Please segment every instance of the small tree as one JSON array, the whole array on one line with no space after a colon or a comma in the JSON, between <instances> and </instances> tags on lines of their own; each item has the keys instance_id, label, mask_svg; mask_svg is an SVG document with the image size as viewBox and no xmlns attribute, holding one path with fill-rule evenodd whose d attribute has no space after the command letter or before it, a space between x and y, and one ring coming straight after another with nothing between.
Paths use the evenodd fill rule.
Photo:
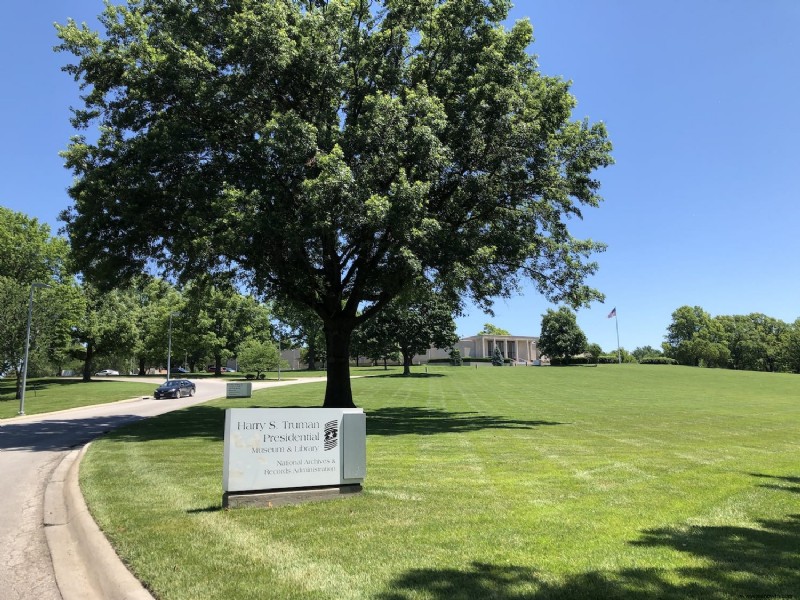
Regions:
<instances>
[{"instance_id":1,"label":"small tree","mask_svg":"<svg viewBox=\"0 0 800 600\"><path fill-rule=\"evenodd\" d=\"M264 372L276 369L280 363L280 355L278 349L273 343L254 339L250 339L242 343L237 350L237 357L240 370L256 372L256 378L261 379Z\"/></svg>"},{"instance_id":2,"label":"small tree","mask_svg":"<svg viewBox=\"0 0 800 600\"><path fill-rule=\"evenodd\" d=\"M562 307L557 311L550 309L543 315L539 343L540 351L552 359L562 359L567 363L572 356L583 353L586 349L587 343L587 338L577 323L575 313L566 307Z\"/></svg>"},{"instance_id":3,"label":"small tree","mask_svg":"<svg viewBox=\"0 0 800 600\"><path fill-rule=\"evenodd\" d=\"M492 358L492 366L503 366L504 360L502 355L498 346L495 346Z\"/></svg>"},{"instance_id":4,"label":"small tree","mask_svg":"<svg viewBox=\"0 0 800 600\"><path fill-rule=\"evenodd\" d=\"M84 282L81 288L82 296L79 301L83 306L72 328L71 334L74 343L73 356L83 362L82 374L84 383L90 381L92 374L97 367L96 361L101 358L108 360L122 353L132 353L135 349L138 338L138 327L136 323L137 310L136 301L133 291L129 288L116 289L109 292L103 292L94 286Z\"/></svg>"},{"instance_id":5,"label":"small tree","mask_svg":"<svg viewBox=\"0 0 800 600\"><path fill-rule=\"evenodd\" d=\"M462 356L459 350L455 348L453 348L450 353L450 362L452 366L462 366L463 363Z\"/></svg>"},{"instance_id":6,"label":"small tree","mask_svg":"<svg viewBox=\"0 0 800 600\"><path fill-rule=\"evenodd\" d=\"M597 363L599 357L604 353L600 345L595 343L591 343L587 345L585 352L586 351L589 355L592 363Z\"/></svg>"}]
</instances>

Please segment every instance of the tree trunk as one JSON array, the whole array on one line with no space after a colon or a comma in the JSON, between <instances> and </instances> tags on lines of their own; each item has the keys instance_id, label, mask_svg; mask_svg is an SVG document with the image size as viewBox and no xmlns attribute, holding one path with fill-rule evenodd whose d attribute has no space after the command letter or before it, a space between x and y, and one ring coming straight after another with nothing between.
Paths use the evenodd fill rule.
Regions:
<instances>
[{"instance_id":1,"label":"tree trunk","mask_svg":"<svg viewBox=\"0 0 800 600\"><path fill-rule=\"evenodd\" d=\"M139 361L139 365L138 376L142 376L146 375L145 360L144 358L140 358Z\"/></svg>"},{"instance_id":2,"label":"tree trunk","mask_svg":"<svg viewBox=\"0 0 800 600\"><path fill-rule=\"evenodd\" d=\"M349 364L349 351L351 336L354 326L346 322L333 321L325 323L325 332L327 352L327 381L325 397L323 407L328 408L354 408L350 379Z\"/></svg>"},{"instance_id":3,"label":"tree trunk","mask_svg":"<svg viewBox=\"0 0 800 600\"><path fill-rule=\"evenodd\" d=\"M83 370L83 374L82 381L87 382L91 381L91 376L93 357L94 352L91 343L87 343L86 348L86 353L84 361Z\"/></svg>"},{"instance_id":4,"label":"tree trunk","mask_svg":"<svg viewBox=\"0 0 800 600\"><path fill-rule=\"evenodd\" d=\"M316 370L316 354L315 345L309 343L307 357L308 369L309 371Z\"/></svg>"},{"instance_id":5,"label":"tree trunk","mask_svg":"<svg viewBox=\"0 0 800 600\"><path fill-rule=\"evenodd\" d=\"M411 366L413 355L401 350L401 353L403 357L403 376L410 376L411 374L410 366Z\"/></svg>"}]
</instances>

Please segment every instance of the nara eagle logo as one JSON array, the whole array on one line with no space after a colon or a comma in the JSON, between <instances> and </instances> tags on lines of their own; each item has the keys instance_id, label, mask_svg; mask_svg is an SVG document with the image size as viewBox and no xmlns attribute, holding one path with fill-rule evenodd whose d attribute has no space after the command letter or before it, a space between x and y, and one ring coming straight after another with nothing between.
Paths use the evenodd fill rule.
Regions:
<instances>
[{"instance_id":1,"label":"nara eagle logo","mask_svg":"<svg viewBox=\"0 0 800 600\"><path fill-rule=\"evenodd\" d=\"M331 450L337 447L338 443L338 420L332 420L325 423L324 434L324 447L325 451Z\"/></svg>"}]
</instances>

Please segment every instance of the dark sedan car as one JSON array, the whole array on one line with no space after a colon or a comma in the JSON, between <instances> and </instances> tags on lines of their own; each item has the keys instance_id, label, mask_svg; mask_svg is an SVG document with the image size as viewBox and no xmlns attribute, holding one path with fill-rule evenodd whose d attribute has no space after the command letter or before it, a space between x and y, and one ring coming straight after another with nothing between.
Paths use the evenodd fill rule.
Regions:
<instances>
[{"instance_id":1,"label":"dark sedan car","mask_svg":"<svg viewBox=\"0 0 800 600\"><path fill-rule=\"evenodd\" d=\"M156 399L167 398L176 398L188 396L193 396L196 390L196 387L194 383L188 380L177 380L168 380L157 388L154 392L154 396Z\"/></svg>"}]
</instances>

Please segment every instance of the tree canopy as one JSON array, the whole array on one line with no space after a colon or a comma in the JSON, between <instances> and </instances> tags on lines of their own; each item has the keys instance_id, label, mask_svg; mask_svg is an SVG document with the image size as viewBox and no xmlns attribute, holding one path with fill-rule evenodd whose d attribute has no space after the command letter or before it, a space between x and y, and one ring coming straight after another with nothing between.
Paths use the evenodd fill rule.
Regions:
<instances>
[{"instance_id":1,"label":"tree canopy","mask_svg":"<svg viewBox=\"0 0 800 600\"><path fill-rule=\"evenodd\" d=\"M666 355L677 360L680 364L695 366L701 365L714 367L725 366L730 358L730 352L726 342L725 331L721 323L700 307L681 306L672 313L672 321L668 327L664 348Z\"/></svg>"},{"instance_id":2,"label":"tree canopy","mask_svg":"<svg viewBox=\"0 0 800 600\"><path fill-rule=\"evenodd\" d=\"M587 344L587 339L583 331L578 326L575 313L566 307L561 307L557 310L548 309L542 318L541 331L539 342L539 348L542 353L552 359L562 359L568 361L570 357L586 352Z\"/></svg>"},{"instance_id":3,"label":"tree canopy","mask_svg":"<svg viewBox=\"0 0 800 600\"><path fill-rule=\"evenodd\" d=\"M414 297L397 299L375 317L363 326L365 338L374 342L373 346L380 358L397 351L402 355L404 369L402 374L409 375L413 357L417 354L422 354L432 347L450 350L458 340L455 323L453 319L454 308L451 300L428 290L418 289Z\"/></svg>"},{"instance_id":4,"label":"tree canopy","mask_svg":"<svg viewBox=\"0 0 800 600\"><path fill-rule=\"evenodd\" d=\"M32 297L29 365L47 361L38 360L45 355L63 355L69 344L67 330L76 313L68 267L68 245L65 239L52 236L48 225L26 215L0 206L0 315L0 371L13 370L17 377L17 399L21 392L21 374L27 336L27 311ZM31 298L32 283L47 284L51 289L38 289Z\"/></svg>"},{"instance_id":5,"label":"tree canopy","mask_svg":"<svg viewBox=\"0 0 800 600\"><path fill-rule=\"evenodd\" d=\"M511 335L509 331L502 328L498 327L491 323L485 323L482 330L477 335L495 335L502 336Z\"/></svg>"},{"instance_id":6,"label":"tree canopy","mask_svg":"<svg viewBox=\"0 0 800 600\"><path fill-rule=\"evenodd\" d=\"M798 337L797 322L790 324L761 313L753 313L746 315L724 315L713 317L699 306L682 306L674 311L663 346L667 355L685 365L768 371L788 370L800 373L800 355L796 341Z\"/></svg>"},{"instance_id":7,"label":"tree canopy","mask_svg":"<svg viewBox=\"0 0 800 600\"><path fill-rule=\"evenodd\" d=\"M75 204L63 214L77 264L89 280L107 285L151 267L186 278L213 271L239 277L264 295L271 295L314 311L321 318L326 336L328 377L325 406L352 406L347 349L354 329L423 277L488 307L493 297L514 294L523 279L531 279L547 298L579 306L601 296L584 282L597 268L591 257L603 245L571 236L567 222L601 201L593 171L612 162L604 124L570 120L575 101L564 79L542 75L528 50L533 30L527 19L505 28L508 0L400 0L377 2L358 0L233 0L228 2L141 0L120 6L108 5L100 18L102 33L71 21L57 28L62 50L76 56L67 69L84 90L83 105L74 111L73 126L93 133L76 135L63 155L76 178L69 192Z\"/></svg>"}]
</instances>

